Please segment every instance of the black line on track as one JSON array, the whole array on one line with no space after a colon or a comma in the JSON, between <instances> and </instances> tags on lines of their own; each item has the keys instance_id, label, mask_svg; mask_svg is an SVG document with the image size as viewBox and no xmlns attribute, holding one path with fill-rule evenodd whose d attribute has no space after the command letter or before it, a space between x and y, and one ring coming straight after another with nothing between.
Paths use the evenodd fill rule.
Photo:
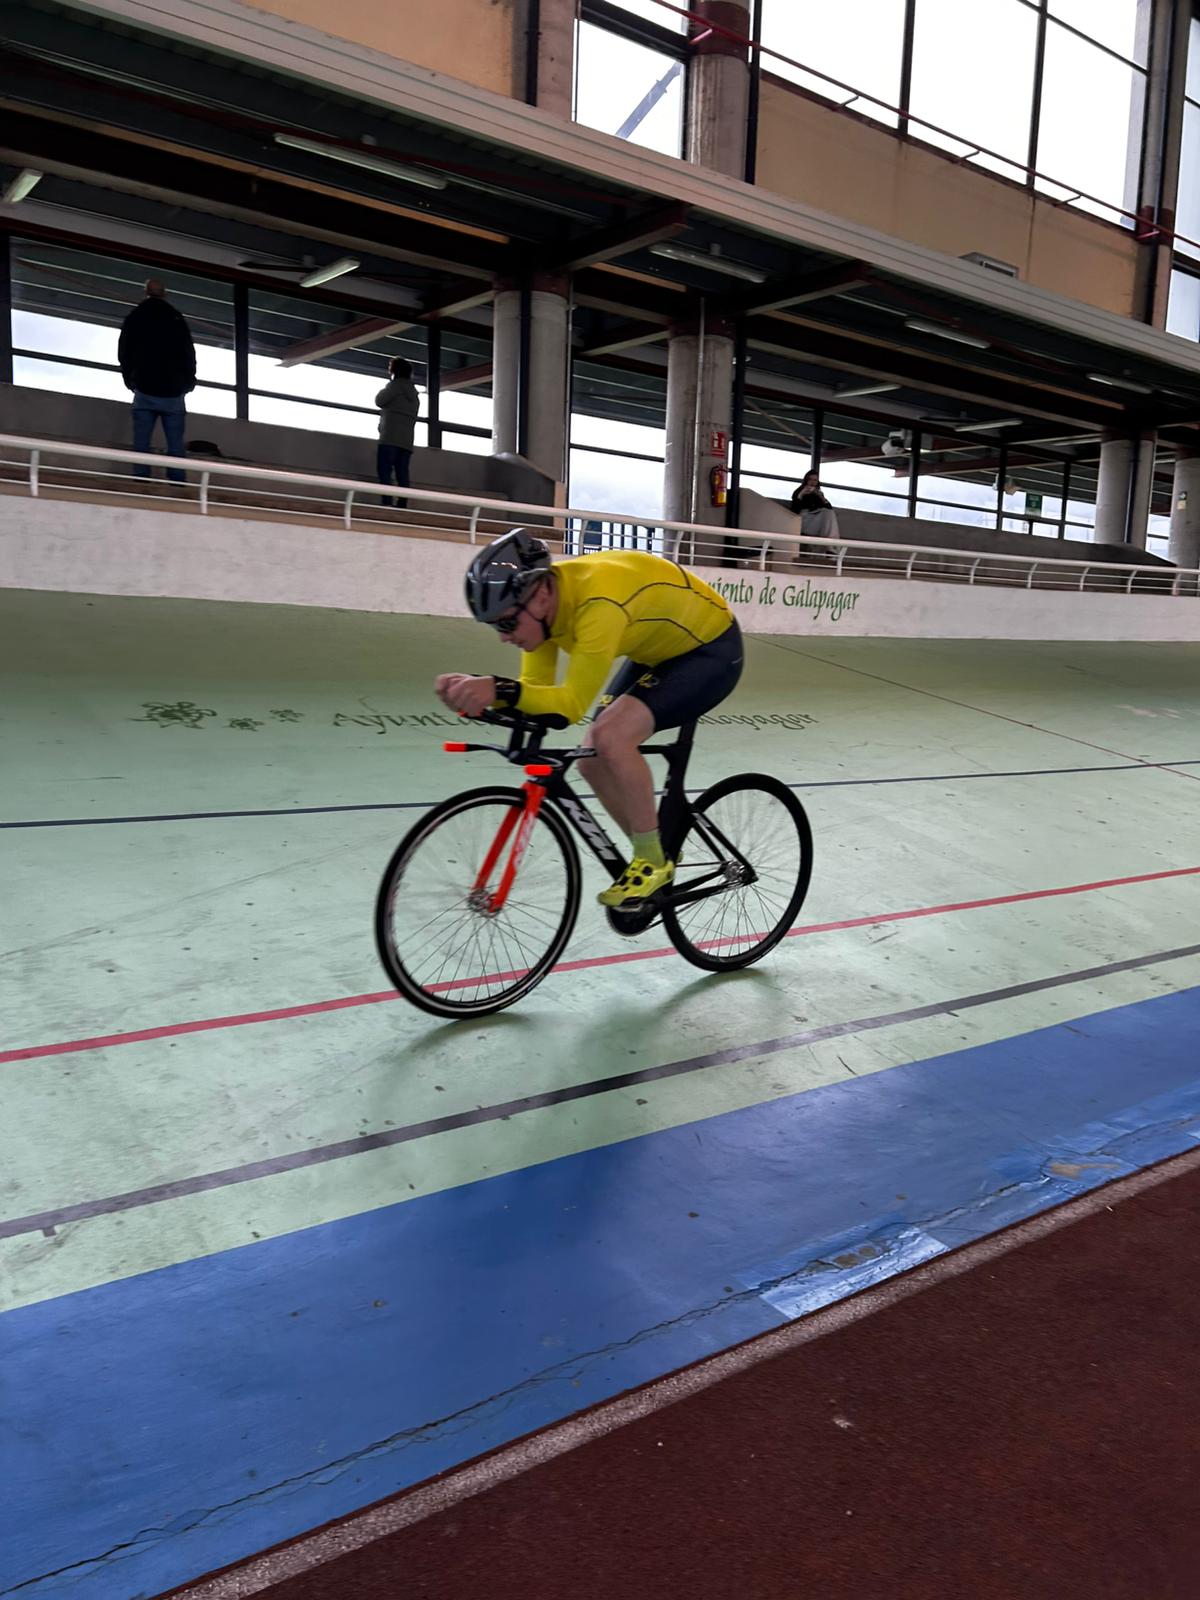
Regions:
<instances>
[{"instance_id":1,"label":"black line on track","mask_svg":"<svg viewBox=\"0 0 1200 1600\"><path fill-rule=\"evenodd\" d=\"M351 1157L437 1135L710 1068L768 1056L822 1041L985 1006L1012 998L1068 986L1200 954L1198 943L894 1012L815 1027L773 1039L754 1042L449 1115L165 1183L0 1222L0 1240L35 1233L49 1237L67 1225Z\"/></svg>"},{"instance_id":2,"label":"black line on track","mask_svg":"<svg viewBox=\"0 0 1200 1600\"><path fill-rule=\"evenodd\" d=\"M263 817L283 817L361 812L376 812L426 809L437 802L430 800L408 802L385 802L304 807L256 808L159 814L141 814L122 816L23 820L0 822L0 830L105 826L110 825L200 821ZM918 775L858 779L814 780L787 784L788 788L799 791L849 787L861 787L1102 773L1107 772L1170 770L1188 766L1200 766L1200 759L1152 763L1140 761L1092 766ZM694 787L687 792L695 794L703 791Z\"/></svg>"}]
</instances>

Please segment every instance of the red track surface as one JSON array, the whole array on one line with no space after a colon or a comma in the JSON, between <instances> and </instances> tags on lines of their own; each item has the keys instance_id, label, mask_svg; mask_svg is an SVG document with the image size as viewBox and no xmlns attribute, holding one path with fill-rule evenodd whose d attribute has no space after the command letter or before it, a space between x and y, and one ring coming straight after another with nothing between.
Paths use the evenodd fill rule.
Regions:
<instances>
[{"instance_id":1,"label":"red track surface","mask_svg":"<svg viewBox=\"0 0 1200 1600\"><path fill-rule=\"evenodd\" d=\"M1194 1600L1200 1592L1200 1385L1196 1310L1200 1280L1200 1165L1187 1156L1159 1183L970 1270L903 1298L860 1321L790 1350L376 1542L258 1592L274 1600L433 1600L588 1600L686 1596L717 1600L1041 1600Z\"/></svg>"}]
</instances>

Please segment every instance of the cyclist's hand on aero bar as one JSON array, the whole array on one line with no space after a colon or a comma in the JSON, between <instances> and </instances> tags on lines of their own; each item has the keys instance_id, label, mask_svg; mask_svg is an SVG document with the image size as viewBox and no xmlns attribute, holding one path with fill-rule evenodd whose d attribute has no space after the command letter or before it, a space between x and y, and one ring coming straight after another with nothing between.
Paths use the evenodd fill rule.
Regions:
<instances>
[{"instance_id":1,"label":"cyclist's hand on aero bar","mask_svg":"<svg viewBox=\"0 0 1200 1600\"><path fill-rule=\"evenodd\" d=\"M460 674L444 674L435 679L435 690L443 703L450 709L470 717L478 717L494 703L496 692L495 679L491 677L476 677Z\"/></svg>"}]
</instances>

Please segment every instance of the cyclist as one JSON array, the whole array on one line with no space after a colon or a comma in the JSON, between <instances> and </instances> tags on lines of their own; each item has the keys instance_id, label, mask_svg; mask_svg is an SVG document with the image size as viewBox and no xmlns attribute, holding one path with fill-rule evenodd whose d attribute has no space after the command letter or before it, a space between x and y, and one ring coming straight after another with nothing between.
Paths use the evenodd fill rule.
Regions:
<instances>
[{"instance_id":1,"label":"cyclist","mask_svg":"<svg viewBox=\"0 0 1200 1600\"><path fill-rule=\"evenodd\" d=\"M672 882L675 864L666 858L660 838L652 772L639 748L654 732L679 726L709 712L732 692L743 670L741 631L726 601L711 587L673 562L645 551L607 550L553 566L548 546L525 529L516 529L487 545L472 561L466 575L466 600L471 613L524 653L519 679L446 673L436 678L435 689L445 706L469 716L507 707L532 715L560 714L573 724L585 716L618 658L627 658L612 679L583 742L596 752L581 769L612 819L632 840L632 859L621 877L598 897L602 906L617 907L647 899ZM556 683L559 652L570 657L562 684Z\"/></svg>"}]
</instances>

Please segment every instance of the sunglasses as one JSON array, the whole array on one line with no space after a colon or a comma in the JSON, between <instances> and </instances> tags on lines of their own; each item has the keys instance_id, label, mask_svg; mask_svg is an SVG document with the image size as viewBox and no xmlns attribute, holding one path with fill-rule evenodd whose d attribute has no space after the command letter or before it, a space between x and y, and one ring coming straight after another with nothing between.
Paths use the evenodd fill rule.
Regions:
<instances>
[{"instance_id":1,"label":"sunglasses","mask_svg":"<svg viewBox=\"0 0 1200 1600\"><path fill-rule=\"evenodd\" d=\"M496 631L502 635L511 635L516 629L521 619L525 614L527 607L524 603L512 614L495 620L492 625Z\"/></svg>"}]
</instances>

